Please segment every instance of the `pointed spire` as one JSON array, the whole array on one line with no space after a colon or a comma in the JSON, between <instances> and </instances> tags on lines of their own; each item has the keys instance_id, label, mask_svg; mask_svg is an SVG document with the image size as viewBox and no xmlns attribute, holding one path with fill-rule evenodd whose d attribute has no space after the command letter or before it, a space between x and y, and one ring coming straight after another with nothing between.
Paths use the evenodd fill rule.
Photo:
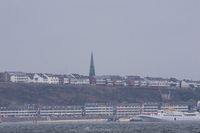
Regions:
<instances>
[{"instance_id":1,"label":"pointed spire","mask_svg":"<svg viewBox=\"0 0 200 133\"><path fill-rule=\"evenodd\" d=\"M94 65L93 52L91 54L90 67L90 71L89 75L90 77L95 76L95 69Z\"/></svg>"},{"instance_id":2,"label":"pointed spire","mask_svg":"<svg viewBox=\"0 0 200 133\"><path fill-rule=\"evenodd\" d=\"M93 51L91 54L90 67L89 75L90 83L91 84L95 84L95 69L93 55Z\"/></svg>"}]
</instances>

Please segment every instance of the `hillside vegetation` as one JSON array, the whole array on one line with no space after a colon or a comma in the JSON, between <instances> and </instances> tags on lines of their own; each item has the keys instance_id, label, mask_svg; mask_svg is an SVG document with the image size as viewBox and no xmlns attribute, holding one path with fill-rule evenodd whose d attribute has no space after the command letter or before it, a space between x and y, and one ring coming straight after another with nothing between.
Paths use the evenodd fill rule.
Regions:
<instances>
[{"instance_id":1,"label":"hillside vegetation","mask_svg":"<svg viewBox=\"0 0 200 133\"><path fill-rule=\"evenodd\" d=\"M82 105L86 103L92 103L96 102L101 103L124 103L147 102L160 102L164 101L161 94L168 94L170 90L171 95L169 101L174 102L181 102L196 101L200 99L200 90L182 89L178 89L174 90L170 89L146 88L119 87L112 87L90 86L71 86L57 85L35 84L24 84L4 83L0 83L0 106L11 106L29 104L52 105Z\"/></svg>"}]
</instances>

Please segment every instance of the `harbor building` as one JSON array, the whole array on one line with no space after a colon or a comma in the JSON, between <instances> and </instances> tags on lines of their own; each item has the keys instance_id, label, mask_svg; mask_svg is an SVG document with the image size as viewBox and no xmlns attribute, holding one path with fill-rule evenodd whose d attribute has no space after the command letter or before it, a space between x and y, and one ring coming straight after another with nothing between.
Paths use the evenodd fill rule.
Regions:
<instances>
[{"instance_id":1,"label":"harbor building","mask_svg":"<svg viewBox=\"0 0 200 133\"><path fill-rule=\"evenodd\" d=\"M85 114L91 116L112 116L113 114L113 106L110 104L93 103L89 103L91 104L86 104L85 107Z\"/></svg>"},{"instance_id":2,"label":"harbor building","mask_svg":"<svg viewBox=\"0 0 200 133\"><path fill-rule=\"evenodd\" d=\"M141 111L141 104L140 104L134 103L136 104L125 104L117 105L116 110L116 115L120 117L123 116L130 116L139 115Z\"/></svg>"},{"instance_id":3,"label":"harbor building","mask_svg":"<svg viewBox=\"0 0 200 133\"><path fill-rule=\"evenodd\" d=\"M178 105L172 105L166 104L161 106L161 110L169 111L173 111L184 112L188 112L189 110L189 106L187 105L180 105L176 104Z\"/></svg>"}]
</instances>

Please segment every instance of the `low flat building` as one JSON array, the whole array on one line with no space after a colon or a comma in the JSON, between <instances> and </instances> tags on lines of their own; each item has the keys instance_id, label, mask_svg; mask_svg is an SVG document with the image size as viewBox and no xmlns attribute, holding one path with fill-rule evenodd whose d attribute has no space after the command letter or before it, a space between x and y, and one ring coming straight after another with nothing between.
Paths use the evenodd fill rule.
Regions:
<instances>
[{"instance_id":1,"label":"low flat building","mask_svg":"<svg viewBox=\"0 0 200 133\"><path fill-rule=\"evenodd\" d=\"M139 115L141 112L141 104L120 104L122 105L117 105L116 108L116 112L117 116L128 116Z\"/></svg>"},{"instance_id":2,"label":"low flat building","mask_svg":"<svg viewBox=\"0 0 200 133\"><path fill-rule=\"evenodd\" d=\"M159 109L159 104L157 103L144 103L143 105L142 103L141 112L143 114L157 114Z\"/></svg>"},{"instance_id":3,"label":"low flat building","mask_svg":"<svg viewBox=\"0 0 200 133\"><path fill-rule=\"evenodd\" d=\"M112 116L113 114L113 106L108 104L98 104L95 103L91 104L86 104L85 107L85 114L91 116Z\"/></svg>"},{"instance_id":4,"label":"low flat building","mask_svg":"<svg viewBox=\"0 0 200 133\"><path fill-rule=\"evenodd\" d=\"M166 104L161 106L161 110L170 111L175 111L184 112L188 112L189 110L189 109L188 105L172 105Z\"/></svg>"}]
</instances>

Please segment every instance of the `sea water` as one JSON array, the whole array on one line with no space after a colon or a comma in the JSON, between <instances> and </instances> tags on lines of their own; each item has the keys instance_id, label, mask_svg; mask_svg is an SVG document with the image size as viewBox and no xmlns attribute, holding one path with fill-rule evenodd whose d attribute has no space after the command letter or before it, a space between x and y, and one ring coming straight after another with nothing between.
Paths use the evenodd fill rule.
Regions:
<instances>
[{"instance_id":1,"label":"sea water","mask_svg":"<svg viewBox=\"0 0 200 133\"><path fill-rule=\"evenodd\" d=\"M136 123L40 123L36 124L28 123L6 123L0 124L0 133L200 133L200 122L142 122Z\"/></svg>"}]
</instances>

